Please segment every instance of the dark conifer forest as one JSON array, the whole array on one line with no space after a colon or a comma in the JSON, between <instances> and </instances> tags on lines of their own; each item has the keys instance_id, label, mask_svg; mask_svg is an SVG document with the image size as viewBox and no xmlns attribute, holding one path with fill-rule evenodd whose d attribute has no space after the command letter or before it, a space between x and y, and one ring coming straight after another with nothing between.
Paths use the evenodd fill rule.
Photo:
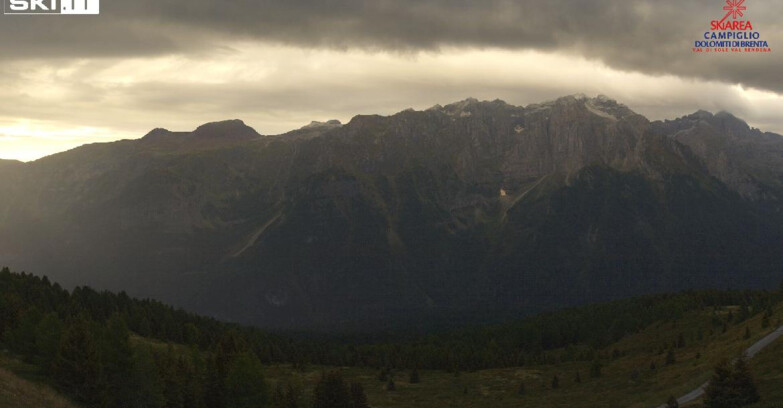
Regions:
<instances>
[{"instance_id":1,"label":"dark conifer forest","mask_svg":"<svg viewBox=\"0 0 783 408\"><path fill-rule=\"evenodd\" d=\"M601 351L603 347L656 321L672 321L691 310L740 304L737 314L712 316L715 329L741 322L752 314L766 310L780 297L776 292L750 291L705 291L643 297L564 310L504 324L459 329L424 336L401 333L386 341L355 336L318 337L289 333L271 333L192 314L155 301L134 299L123 293L98 292L85 286L68 291L44 277L11 272L7 267L0 272L0 337L3 347L37 367L42 375L58 390L82 405L98 407L227 407L290 406L296 403L292 391L280 383L274 391L265 381L262 368L266 364L288 363L296 366L375 367L388 374L392 370L411 370L410 383L419 382L418 369L435 369L453 372L569 361L592 361L591 377L600 377L602 359L618 358ZM366 404L362 384L349 384L342 379L339 372L324 372L313 396L313 402L338 398L352 404ZM551 387L558 388L561 380L554 376Z\"/></svg>"}]
</instances>

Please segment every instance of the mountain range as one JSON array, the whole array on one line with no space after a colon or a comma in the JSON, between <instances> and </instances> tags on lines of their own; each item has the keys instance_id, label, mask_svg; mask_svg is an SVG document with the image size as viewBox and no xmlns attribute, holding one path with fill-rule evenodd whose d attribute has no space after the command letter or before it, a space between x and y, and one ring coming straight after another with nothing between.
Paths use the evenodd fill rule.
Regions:
<instances>
[{"instance_id":1,"label":"mountain range","mask_svg":"<svg viewBox=\"0 0 783 408\"><path fill-rule=\"evenodd\" d=\"M87 285L155 298L226 320L277 328L330 330L497 320L568 306L649 293L698 288L763 288L776 286L783 278L783 137L752 128L729 113L699 112L673 120L651 121L610 98L576 95L520 108L501 101L467 100L422 111L406 110L390 116L360 115L343 124L337 121L317 122L283 135L263 136L239 120L208 123L189 133L155 129L140 139L88 145L27 163L0 160L0 264L48 276L66 285Z\"/></svg>"}]
</instances>

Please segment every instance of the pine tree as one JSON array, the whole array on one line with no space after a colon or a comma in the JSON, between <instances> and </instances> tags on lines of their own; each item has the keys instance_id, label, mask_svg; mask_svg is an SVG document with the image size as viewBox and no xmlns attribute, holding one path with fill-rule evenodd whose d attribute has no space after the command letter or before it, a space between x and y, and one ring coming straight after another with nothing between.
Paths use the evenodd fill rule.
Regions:
<instances>
[{"instance_id":1,"label":"pine tree","mask_svg":"<svg viewBox=\"0 0 783 408\"><path fill-rule=\"evenodd\" d=\"M183 400L183 406L189 408L205 408L203 381L204 377L202 360L197 349L195 350L192 349L189 356L179 356L177 360L177 370L182 379L181 389Z\"/></svg>"},{"instance_id":2,"label":"pine tree","mask_svg":"<svg viewBox=\"0 0 783 408\"><path fill-rule=\"evenodd\" d=\"M678 336L677 342L676 344L676 348L684 348L686 345L685 339L683 333L680 333Z\"/></svg>"},{"instance_id":3,"label":"pine tree","mask_svg":"<svg viewBox=\"0 0 783 408\"><path fill-rule=\"evenodd\" d=\"M745 331L745 335L744 333L743 339L745 339L746 340L751 338L751 335L750 328L746 326Z\"/></svg>"},{"instance_id":4,"label":"pine tree","mask_svg":"<svg viewBox=\"0 0 783 408\"><path fill-rule=\"evenodd\" d=\"M233 360L228 371L225 383L225 390L226 406L233 408L251 408L262 407L266 404L268 397L267 389L263 377L263 370L260 362L254 354L247 352L237 355Z\"/></svg>"},{"instance_id":5,"label":"pine tree","mask_svg":"<svg viewBox=\"0 0 783 408\"><path fill-rule=\"evenodd\" d=\"M156 360L160 381L161 381L167 408L185 408L185 397L184 386L185 382L184 369L180 363L171 344L169 344L165 352L160 352L155 353Z\"/></svg>"},{"instance_id":6,"label":"pine tree","mask_svg":"<svg viewBox=\"0 0 783 408\"><path fill-rule=\"evenodd\" d=\"M124 322L118 315L114 315L107 321L99 341L99 348L102 365L102 394L101 398L104 406L118 406L129 397L133 390L128 387L127 378L132 369L132 351L129 339L130 333Z\"/></svg>"},{"instance_id":7,"label":"pine tree","mask_svg":"<svg viewBox=\"0 0 783 408\"><path fill-rule=\"evenodd\" d=\"M351 399L352 404L350 408L369 408L366 395L364 391L363 386L359 383L352 383L350 387Z\"/></svg>"},{"instance_id":8,"label":"pine tree","mask_svg":"<svg viewBox=\"0 0 783 408\"><path fill-rule=\"evenodd\" d=\"M725 361L721 363L716 367L712 378L706 390L704 402L706 408L739 408L759 401L759 396L747 363L747 359L744 356L731 365Z\"/></svg>"},{"instance_id":9,"label":"pine tree","mask_svg":"<svg viewBox=\"0 0 783 408\"><path fill-rule=\"evenodd\" d=\"M282 403L278 408L298 408L298 392L293 386L289 384L286 388L285 395Z\"/></svg>"},{"instance_id":10,"label":"pine tree","mask_svg":"<svg viewBox=\"0 0 783 408\"><path fill-rule=\"evenodd\" d=\"M590 377L595 378L601 377L601 371L602 367L600 362L598 360L594 360L590 368Z\"/></svg>"},{"instance_id":11,"label":"pine tree","mask_svg":"<svg viewBox=\"0 0 783 408\"><path fill-rule=\"evenodd\" d=\"M558 389L559 387L559 379L557 375L554 375L552 379L551 384L552 389Z\"/></svg>"},{"instance_id":12,"label":"pine tree","mask_svg":"<svg viewBox=\"0 0 783 408\"><path fill-rule=\"evenodd\" d=\"M410 374L409 379L409 383L412 384L418 384L420 381L420 377L417 369L413 369Z\"/></svg>"},{"instance_id":13,"label":"pine tree","mask_svg":"<svg viewBox=\"0 0 783 408\"><path fill-rule=\"evenodd\" d=\"M381 382L385 382L388 381L388 371L386 368L382 368L379 372L378 376L378 380Z\"/></svg>"},{"instance_id":14,"label":"pine tree","mask_svg":"<svg viewBox=\"0 0 783 408\"><path fill-rule=\"evenodd\" d=\"M270 406L277 408L298 408L298 391L290 384L285 385L281 383L278 383L271 399L272 405Z\"/></svg>"},{"instance_id":15,"label":"pine tree","mask_svg":"<svg viewBox=\"0 0 783 408\"><path fill-rule=\"evenodd\" d=\"M37 364L42 368L44 372L51 372L52 366L56 358L58 351L63 329L63 325L61 321L55 313L49 313L40 321L35 330L35 344L37 351Z\"/></svg>"},{"instance_id":16,"label":"pine tree","mask_svg":"<svg viewBox=\"0 0 783 408\"><path fill-rule=\"evenodd\" d=\"M523 395L526 393L526 389L525 384L522 380L519 384L517 394L519 395Z\"/></svg>"},{"instance_id":17,"label":"pine tree","mask_svg":"<svg viewBox=\"0 0 783 408\"><path fill-rule=\"evenodd\" d=\"M93 335L96 331L82 315L69 322L63 333L55 360L52 368L54 379L63 390L77 401L89 404L96 402L101 381L102 370L97 342Z\"/></svg>"},{"instance_id":18,"label":"pine tree","mask_svg":"<svg viewBox=\"0 0 783 408\"><path fill-rule=\"evenodd\" d=\"M743 406L758 402L760 399L746 356L743 356L734 362L731 379L731 384L736 393L739 397L739 401Z\"/></svg>"},{"instance_id":19,"label":"pine tree","mask_svg":"<svg viewBox=\"0 0 783 408\"><path fill-rule=\"evenodd\" d=\"M211 408L225 408L225 382L227 366L226 365L226 358L219 356L221 352L219 348L216 353L208 358L205 365L206 376L204 386L204 399L207 406Z\"/></svg>"},{"instance_id":20,"label":"pine tree","mask_svg":"<svg viewBox=\"0 0 783 408\"><path fill-rule=\"evenodd\" d=\"M396 386L393 380L394 379L390 377L386 385L386 390L389 391L396 391Z\"/></svg>"},{"instance_id":21,"label":"pine tree","mask_svg":"<svg viewBox=\"0 0 783 408\"><path fill-rule=\"evenodd\" d=\"M124 401L124 405L130 408L160 408L165 406L165 400L162 387L162 382L159 377L158 372L152 354L148 348L143 346L136 348L133 352L132 359L133 363L131 372L126 379L129 388L133 390L132 394Z\"/></svg>"},{"instance_id":22,"label":"pine tree","mask_svg":"<svg viewBox=\"0 0 783 408\"><path fill-rule=\"evenodd\" d=\"M582 382L581 376L579 371L577 371L575 377L574 382L578 384Z\"/></svg>"},{"instance_id":23,"label":"pine tree","mask_svg":"<svg viewBox=\"0 0 783 408\"><path fill-rule=\"evenodd\" d=\"M7 331L5 337L5 341L12 350L22 355L27 362L33 362L37 353L36 346L36 329L43 316L39 310L34 306L20 314L16 326Z\"/></svg>"},{"instance_id":24,"label":"pine tree","mask_svg":"<svg viewBox=\"0 0 783 408\"><path fill-rule=\"evenodd\" d=\"M323 373L313 392L312 404L312 408L345 408L350 406L352 402L349 389L339 371L331 371L327 373Z\"/></svg>"},{"instance_id":25,"label":"pine tree","mask_svg":"<svg viewBox=\"0 0 783 408\"><path fill-rule=\"evenodd\" d=\"M669 349L666 356L665 364L668 366L668 365L672 365L676 363L676 357L674 352L673 349Z\"/></svg>"},{"instance_id":26,"label":"pine tree","mask_svg":"<svg viewBox=\"0 0 783 408\"><path fill-rule=\"evenodd\" d=\"M674 396L670 396L668 400L667 399L666 407L669 408L679 408L679 404L677 400Z\"/></svg>"}]
</instances>

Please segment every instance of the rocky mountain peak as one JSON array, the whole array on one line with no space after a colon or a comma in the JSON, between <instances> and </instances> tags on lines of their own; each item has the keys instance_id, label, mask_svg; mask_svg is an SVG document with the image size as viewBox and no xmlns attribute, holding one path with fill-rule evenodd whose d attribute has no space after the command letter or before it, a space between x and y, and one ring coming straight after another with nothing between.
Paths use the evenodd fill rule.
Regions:
<instances>
[{"instance_id":1,"label":"rocky mountain peak","mask_svg":"<svg viewBox=\"0 0 783 408\"><path fill-rule=\"evenodd\" d=\"M333 119L325 122L317 121L313 121L309 124L302 127L301 129L305 129L328 128L334 128L342 126L342 124L339 120Z\"/></svg>"},{"instance_id":2,"label":"rocky mountain peak","mask_svg":"<svg viewBox=\"0 0 783 408\"><path fill-rule=\"evenodd\" d=\"M499 108L504 109L511 106L504 101L497 99L493 101L481 101L472 97L467 98L467 99L444 106L436 105L427 110L434 110L442 112L450 116L457 117L469 117L480 111L491 111Z\"/></svg>"},{"instance_id":3,"label":"rocky mountain peak","mask_svg":"<svg viewBox=\"0 0 783 408\"><path fill-rule=\"evenodd\" d=\"M782 268L783 137L758 132L730 114L701 112L672 121L652 123L609 97L574 95L526 107L472 98L421 112L356 116L344 127L338 121L318 122L282 135L262 138L240 120L208 123L189 133L153 129L144 139L91 145L18 167L0 160L0 253L23 268L73 283L127 289L140 296L156 296L205 313L257 324L304 327L361 319L392 319L394 310L406 315L443 310L529 310L653 291L719 285L741 281L760 286Z\"/></svg>"},{"instance_id":4,"label":"rocky mountain peak","mask_svg":"<svg viewBox=\"0 0 783 408\"><path fill-rule=\"evenodd\" d=\"M143 136L141 140L148 141L158 141L166 138L173 135L174 133L164 128L155 128L149 132L144 136Z\"/></svg>"},{"instance_id":5,"label":"rocky mountain peak","mask_svg":"<svg viewBox=\"0 0 783 408\"><path fill-rule=\"evenodd\" d=\"M589 97L584 94L579 93L562 97L546 102L528 105L526 108L532 112L538 112L545 113L555 110L560 113L573 114L588 112L599 117L613 121L630 118L635 118L641 120L643 117L624 105L611 98L604 95L599 95L595 97ZM644 118L641 122L648 122Z\"/></svg>"},{"instance_id":6,"label":"rocky mountain peak","mask_svg":"<svg viewBox=\"0 0 783 408\"><path fill-rule=\"evenodd\" d=\"M200 126L192 133L193 137L197 139L212 138L250 139L260 136L254 129L246 125L242 120L234 119L235 120L230 120L208 123Z\"/></svg>"}]
</instances>

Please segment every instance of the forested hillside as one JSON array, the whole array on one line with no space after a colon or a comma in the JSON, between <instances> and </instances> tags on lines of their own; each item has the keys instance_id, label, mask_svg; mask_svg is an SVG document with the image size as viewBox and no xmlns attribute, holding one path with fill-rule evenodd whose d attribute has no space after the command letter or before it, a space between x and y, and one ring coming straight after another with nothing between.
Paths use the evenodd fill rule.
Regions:
<instances>
[{"instance_id":1,"label":"forested hillside","mask_svg":"<svg viewBox=\"0 0 783 408\"><path fill-rule=\"evenodd\" d=\"M401 370L437 370L453 373L555 364L600 365L622 356L624 351L606 349L658 322L672 322L711 310L703 327L670 334L671 341L644 346L675 350L690 342L699 342L741 327L749 317L764 314L763 328L780 322L771 321L773 306L781 297L776 292L726 291L693 292L640 298L565 310L502 325L475 327L424 336L401 333L393 334L394 341L356 337L336 339L277 334L197 316L154 301L133 299L122 293L97 292L84 286L69 292L45 278L11 272L7 268L0 271L0 338L7 349L34 367L41 378L81 405L98 406L239 407L245 402L282 404L291 380L274 373L273 387L264 375L272 367L290 366L303 372L311 367L354 367L358 370L378 370L389 373ZM322 376L324 381L341 384L338 372ZM361 387L356 383L352 388L359 393Z\"/></svg>"}]
</instances>

